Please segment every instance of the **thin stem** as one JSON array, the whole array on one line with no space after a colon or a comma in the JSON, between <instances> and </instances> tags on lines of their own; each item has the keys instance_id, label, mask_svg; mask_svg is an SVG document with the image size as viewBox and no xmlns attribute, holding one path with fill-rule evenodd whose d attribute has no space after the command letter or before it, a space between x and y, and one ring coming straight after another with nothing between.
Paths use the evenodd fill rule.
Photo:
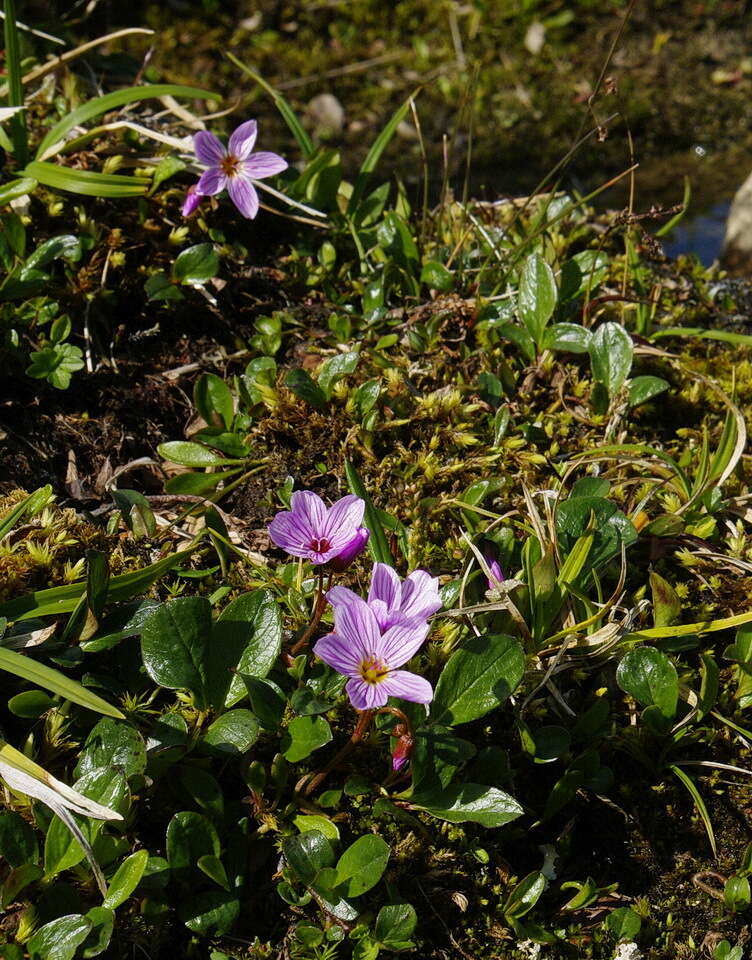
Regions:
<instances>
[{"instance_id":1,"label":"thin stem","mask_svg":"<svg viewBox=\"0 0 752 960\"><path fill-rule=\"evenodd\" d=\"M304 797L310 796L313 791L318 788L326 778L352 751L355 747L367 734L374 712L373 710L358 711L358 720L354 730L349 740L326 766L323 770L313 776L304 787L301 792Z\"/></svg>"},{"instance_id":2,"label":"thin stem","mask_svg":"<svg viewBox=\"0 0 752 960\"><path fill-rule=\"evenodd\" d=\"M324 570L322 566L319 571L319 576L316 599L314 605L311 621L303 634L289 652L292 657L296 656L308 643L320 621L326 606L326 592L324 588ZM330 574L329 585L331 582L331 576Z\"/></svg>"}]
</instances>

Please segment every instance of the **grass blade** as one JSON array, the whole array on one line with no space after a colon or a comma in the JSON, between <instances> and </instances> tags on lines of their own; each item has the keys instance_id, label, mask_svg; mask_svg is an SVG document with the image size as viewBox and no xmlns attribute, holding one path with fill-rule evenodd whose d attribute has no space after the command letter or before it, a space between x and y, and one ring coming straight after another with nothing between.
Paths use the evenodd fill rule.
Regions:
<instances>
[{"instance_id":1,"label":"grass blade","mask_svg":"<svg viewBox=\"0 0 752 960\"><path fill-rule=\"evenodd\" d=\"M379 520L377 511L359 475L354 466L349 460L345 460L345 472L351 493L363 499L366 505L365 510L364 522L370 531L370 536L368 544L369 551L374 561L383 563L393 566L394 562L383 527Z\"/></svg>"},{"instance_id":2,"label":"grass blade","mask_svg":"<svg viewBox=\"0 0 752 960\"><path fill-rule=\"evenodd\" d=\"M4 23L5 57L8 80L7 102L9 107L23 106L24 102L20 50L16 21L15 0L5 0L4 5L5 18ZM25 164L28 156L28 148L26 122L23 110L9 119L10 135L16 160L19 165Z\"/></svg>"},{"instance_id":3,"label":"grass blade","mask_svg":"<svg viewBox=\"0 0 752 960\"><path fill-rule=\"evenodd\" d=\"M64 140L68 133L76 127L88 121L125 105L147 99L158 98L165 96L184 97L195 99L220 100L219 94L208 91L177 84L154 84L120 90L89 100L78 108L70 113L49 130L39 145L36 155L38 160L54 154L53 146Z\"/></svg>"},{"instance_id":4,"label":"grass blade","mask_svg":"<svg viewBox=\"0 0 752 960\"><path fill-rule=\"evenodd\" d=\"M27 516L33 516L41 510L52 498L52 487L48 485L31 493L6 515L0 519L0 541L9 533L20 520Z\"/></svg>"},{"instance_id":5,"label":"grass blade","mask_svg":"<svg viewBox=\"0 0 752 960\"><path fill-rule=\"evenodd\" d=\"M42 161L34 160L21 173L25 176L31 177L48 187L81 195L110 198L132 197L145 195L151 183L151 179L113 174L104 174L92 171L77 170Z\"/></svg>"},{"instance_id":6,"label":"grass blade","mask_svg":"<svg viewBox=\"0 0 752 960\"><path fill-rule=\"evenodd\" d=\"M361 166L348 205L347 211L351 216L357 211L371 175L375 169L384 151L393 137L400 123L405 119L415 95L412 95L398 108L376 138Z\"/></svg>"},{"instance_id":7,"label":"grass blade","mask_svg":"<svg viewBox=\"0 0 752 960\"><path fill-rule=\"evenodd\" d=\"M259 74L251 68L244 64L231 53L226 54L233 64L260 86L271 96L278 110L297 142L305 158L310 158L313 154L315 149L313 143L302 125L295 112L287 100L270 84Z\"/></svg>"},{"instance_id":8,"label":"grass blade","mask_svg":"<svg viewBox=\"0 0 752 960\"><path fill-rule=\"evenodd\" d=\"M705 827L713 854L717 859L717 846L711 819L706 806L694 782L685 772L675 765L670 765L671 770L683 784L690 794Z\"/></svg>"},{"instance_id":9,"label":"grass blade","mask_svg":"<svg viewBox=\"0 0 752 960\"><path fill-rule=\"evenodd\" d=\"M60 672L19 653L0 647L0 669L11 673L80 705L110 717L124 719L123 714L117 709L79 683L67 677Z\"/></svg>"}]
</instances>

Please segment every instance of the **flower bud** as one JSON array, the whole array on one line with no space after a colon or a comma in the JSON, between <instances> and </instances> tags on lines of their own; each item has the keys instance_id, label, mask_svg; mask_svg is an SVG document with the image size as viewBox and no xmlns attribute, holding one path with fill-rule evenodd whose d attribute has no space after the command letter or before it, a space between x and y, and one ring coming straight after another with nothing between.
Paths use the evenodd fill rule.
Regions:
<instances>
[{"instance_id":1,"label":"flower bud","mask_svg":"<svg viewBox=\"0 0 752 960\"><path fill-rule=\"evenodd\" d=\"M352 563L363 551L369 542L370 532L366 527L360 527L352 538L346 545L341 552L331 559L328 563L329 569L337 573L344 572Z\"/></svg>"},{"instance_id":2,"label":"flower bud","mask_svg":"<svg viewBox=\"0 0 752 960\"><path fill-rule=\"evenodd\" d=\"M196 185L192 185L187 191L181 212L184 217L190 216L198 207L202 199L202 195L198 194Z\"/></svg>"}]
</instances>

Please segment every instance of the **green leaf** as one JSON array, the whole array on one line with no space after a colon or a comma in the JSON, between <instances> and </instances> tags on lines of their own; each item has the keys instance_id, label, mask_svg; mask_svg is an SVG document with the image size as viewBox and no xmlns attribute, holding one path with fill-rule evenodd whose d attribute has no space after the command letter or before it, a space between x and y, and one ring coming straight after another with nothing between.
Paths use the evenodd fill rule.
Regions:
<instances>
[{"instance_id":1,"label":"green leaf","mask_svg":"<svg viewBox=\"0 0 752 960\"><path fill-rule=\"evenodd\" d=\"M130 103L168 96L195 99L220 100L219 96L215 93L183 85L169 84L157 84L121 89L105 95L87 100L81 106L67 114L64 118L50 128L37 148L36 158L42 158L52 146L65 138L67 134L88 121Z\"/></svg>"},{"instance_id":2,"label":"green leaf","mask_svg":"<svg viewBox=\"0 0 752 960\"><path fill-rule=\"evenodd\" d=\"M338 840L340 836L338 827L334 822L325 816L321 815L306 815L300 814L294 817L293 821L295 825L302 834L313 830L317 830L330 840Z\"/></svg>"},{"instance_id":3,"label":"green leaf","mask_svg":"<svg viewBox=\"0 0 752 960\"><path fill-rule=\"evenodd\" d=\"M92 927L86 939L82 945L81 954L84 959L98 956L104 952L108 947L113 933L115 917L114 911L104 906L91 908L84 917L91 922Z\"/></svg>"},{"instance_id":4,"label":"green leaf","mask_svg":"<svg viewBox=\"0 0 752 960\"><path fill-rule=\"evenodd\" d=\"M110 717L124 719L123 714L118 710L74 680L68 678L61 673L22 654L0 647L0 670L4 670L22 678L33 684L53 692L68 700Z\"/></svg>"},{"instance_id":5,"label":"green leaf","mask_svg":"<svg viewBox=\"0 0 752 960\"><path fill-rule=\"evenodd\" d=\"M518 295L518 313L527 331L539 350L542 348L544 331L556 307L557 299L557 286L552 269L538 253L529 256L522 269Z\"/></svg>"},{"instance_id":6,"label":"green leaf","mask_svg":"<svg viewBox=\"0 0 752 960\"><path fill-rule=\"evenodd\" d=\"M234 416L234 403L232 393L224 380L215 374L207 373L200 376L195 383L193 397L197 411L210 427L218 427L227 430L231 429Z\"/></svg>"},{"instance_id":7,"label":"green leaf","mask_svg":"<svg viewBox=\"0 0 752 960\"><path fill-rule=\"evenodd\" d=\"M193 882L199 858L205 855L219 857L221 850L218 835L211 821L201 814L190 811L175 813L168 825L166 835L166 853L172 875L179 884L187 885Z\"/></svg>"},{"instance_id":8,"label":"green leaf","mask_svg":"<svg viewBox=\"0 0 752 960\"><path fill-rule=\"evenodd\" d=\"M346 478L350 492L364 500L365 504L364 524L369 529L370 533L368 548L373 560L393 566L394 562L384 530L377 511L357 471L351 461L346 459L344 464Z\"/></svg>"},{"instance_id":9,"label":"green leaf","mask_svg":"<svg viewBox=\"0 0 752 960\"><path fill-rule=\"evenodd\" d=\"M293 763L305 759L313 752L331 741L332 737L331 729L328 722L322 716L302 716L292 720L283 734L280 746L283 754L288 761Z\"/></svg>"},{"instance_id":10,"label":"green leaf","mask_svg":"<svg viewBox=\"0 0 752 960\"><path fill-rule=\"evenodd\" d=\"M148 178L99 173L94 171L86 171L35 160L29 163L20 175L35 179L44 186L81 195L105 198L120 198L146 195L150 183Z\"/></svg>"},{"instance_id":11,"label":"green leaf","mask_svg":"<svg viewBox=\"0 0 752 960\"><path fill-rule=\"evenodd\" d=\"M146 768L146 748L143 738L137 729L129 724L105 718L97 723L89 733L74 772L75 776L80 777L100 769L117 769L128 778L143 773Z\"/></svg>"},{"instance_id":12,"label":"green leaf","mask_svg":"<svg viewBox=\"0 0 752 960\"><path fill-rule=\"evenodd\" d=\"M124 489L111 490L112 499L120 511L128 527L136 537L154 537L157 529L155 517L147 499L139 491Z\"/></svg>"},{"instance_id":13,"label":"green leaf","mask_svg":"<svg viewBox=\"0 0 752 960\"><path fill-rule=\"evenodd\" d=\"M717 858L717 846L711 819L706 806L693 780L677 765L670 765L669 768L685 787L692 797L695 807L706 830L712 852L714 858Z\"/></svg>"},{"instance_id":14,"label":"green leaf","mask_svg":"<svg viewBox=\"0 0 752 960\"><path fill-rule=\"evenodd\" d=\"M226 871L221 860L213 855L204 855L198 859L197 864L198 868L207 876L223 889L229 892L230 889Z\"/></svg>"},{"instance_id":15,"label":"green leaf","mask_svg":"<svg viewBox=\"0 0 752 960\"><path fill-rule=\"evenodd\" d=\"M622 547L630 547L638 538L638 534L633 524L617 507L613 502L597 496L572 496L567 500L559 503L556 514L556 528L563 548L570 554L577 540L592 533L594 538L583 569L588 572L599 568L619 554Z\"/></svg>"},{"instance_id":16,"label":"green leaf","mask_svg":"<svg viewBox=\"0 0 752 960\"><path fill-rule=\"evenodd\" d=\"M235 923L240 914L240 902L236 894L223 891L209 891L190 898L182 903L179 909L179 916L183 923L193 932L202 936L220 936L228 933Z\"/></svg>"},{"instance_id":17,"label":"green leaf","mask_svg":"<svg viewBox=\"0 0 752 960\"><path fill-rule=\"evenodd\" d=\"M137 887L144 873L149 856L147 849L142 849L132 854L123 861L118 868L108 886L107 893L103 901L103 906L114 910L128 899Z\"/></svg>"},{"instance_id":18,"label":"green leaf","mask_svg":"<svg viewBox=\"0 0 752 960\"><path fill-rule=\"evenodd\" d=\"M4 0L4 56L8 82L7 107L24 107L23 72L19 31L16 18L16 0ZM11 117L9 122L10 132L16 163L23 164L28 156L28 144L25 114L20 110Z\"/></svg>"},{"instance_id":19,"label":"green leaf","mask_svg":"<svg viewBox=\"0 0 752 960\"><path fill-rule=\"evenodd\" d=\"M32 592L0 605L0 618L4 617L10 620L24 620L34 617L55 616L73 611L85 589L85 584L79 583ZM110 580L108 600L113 603L127 600L136 595L142 594L161 576L189 559L194 553L194 549L186 549L167 556L154 563L131 572L114 577ZM122 717L119 712L112 713L113 708L109 708L107 715Z\"/></svg>"},{"instance_id":20,"label":"green leaf","mask_svg":"<svg viewBox=\"0 0 752 960\"><path fill-rule=\"evenodd\" d=\"M4 205L9 203L13 200L31 193L35 190L38 185L38 181L31 177L22 177L10 181L0 186L0 205Z\"/></svg>"},{"instance_id":21,"label":"green leaf","mask_svg":"<svg viewBox=\"0 0 752 960\"><path fill-rule=\"evenodd\" d=\"M56 705L55 700L44 691L31 689L18 694L10 698L7 702L8 709L13 715L26 719L36 719Z\"/></svg>"},{"instance_id":22,"label":"green leaf","mask_svg":"<svg viewBox=\"0 0 752 960\"><path fill-rule=\"evenodd\" d=\"M673 587L655 571L650 571L649 578L652 595L654 626L659 627L668 626L677 620L681 612L681 602Z\"/></svg>"},{"instance_id":23,"label":"green leaf","mask_svg":"<svg viewBox=\"0 0 752 960\"><path fill-rule=\"evenodd\" d=\"M629 384L629 404L630 408L636 407L650 400L669 389L670 385L667 381L660 377L650 376L638 376L632 379Z\"/></svg>"},{"instance_id":24,"label":"green leaf","mask_svg":"<svg viewBox=\"0 0 752 960\"><path fill-rule=\"evenodd\" d=\"M226 756L236 756L246 752L257 740L260 732L258 720L249 710L238 708L228 711L213 721L206 731L200 742L201 747L207 752L219 757Z\"/></svg>"},{"instance_id":25,"label":"green leaf","mask_svg":"<svg viewBox=\"0 0 752 960\"><path fill-rule=\"evenodd\" d=\"M144 285L144 289L149 302L171 301L178 301L184 299L184 295L181 291L172 281L164 271L157 271L148 277Z\"/></svg>"},{"instance_id":26,"label":"green leaf","mask_svg":"<svg viewBox=\"0 0 752 960\"><path fill-rule=\"evenodd\" d=\"M733 912L748 908L750 905L751 896L750 883L746 877L738 876L732 876L726 882L724 886L724 902L727 908Z\"/></svg>"},{"instance_id":27,"label":"green leaf","mask_svg":"<svg viewBox=\"0 0 752 960\"><path fill-rule=\"evenodd\" d=\"M556 323L547 328L544 334L543 345L546 349L577 354L583 354L588 352L591 345L592 335L590 330L578 324L568 323Z\"/></svg>"},{"instance_id":28,"label":"green leaf","mask_svg":"<svg viewBox=\"0 0 752 960\"><path fill-rule=\"evenodd\" d=\"M232 665L232 669L238 671L231 678L224 706L232 706L243 697L245 690L244 677L265 678L274 665L281 651L283 635L281 610L272 593L267 590L256 590L237 596L222 612L214 628L214 635L223 641L233 635L240 650L239 658Z\"/></svg>"},{"instance_id":29,"label":"green leaf","mask_svg":"<svg viewBox=\"0 0 752 960\"><path fill-rule=\"evenodd\" d=\"M454 284L454 274L444 266L441 262L434 260L429 260L423 264L420 276L420 282L426 285L431 289L446 293L452 291Z\"/></svg>"},{"instance_id":30,"label":"green leaf","mask_svg":"<svg viewBox=\"0 0 752 960\"><path fill-rule=\"evenodd\" d=\"M207 447L199 444L186 441L169 441L158 446L158 452L165 460L182 465L192 467L207 467L242 464L244 460L223 457Z\"/></svg>"},{"instance_id":31,"label":"green leaf","mask_svg":"<svg viewBox=\"0 0 752 960\"><path fill-rule=\"evenodd\" d=\"M282 849L286 862L301 882L307 885L313 884L320 871L333 866L335 858L333 849L328 839L320 831L313 830L287 839L283 842Z\"/></svg>"},{"instance_id":32,"label":"green leaf","mask_svg":"<svg viewBox=\"0 0 752 960\"><path fill-rule=\"evenodd\" d=\"M43 877L43 871L40 866L30 863L25 863L8 871L0 885L0 911L4 911L15 901L19 898L19 894L29 885L35 882ZM19 960L23 960L23 954L19 956Z\"/></svg>"},{"instance_id":33,"label":"green leaf","mask_svg":"<svg viewBox=\"0 0 752 960\"><path fill-rule=\"evenodd\" d=\"M524 673L525 657L519 641L506 635L491 635L472 638L451 656L440 676L431 708L431 721L451 725L469 722L481 717L503 703L517 687Z\"/></svg>"},{"instance_id":34,"label":"green leaf","mask_svg":"<svg viewBox=\"0 0 752 960\"><path fill-rule=\"evenodd\" d=\"M497 828L521 816L524 810L517 801L507 793L496 788L472 783L450 785L446 790L428 795L414 795L411 800L412 804L426 811L439 819L454 823L465 822L476 822L487 828Z\"/></svg>"},{"instance_id":35,"label":"green leaf","mask_svg":"<svg viewBox=\"0 0 752 960\"><path fill-rule=\"evenodd\" d=\"M387 950L393 945L406 943L412 935L417 925L417 915L415 909L408 903L385 905L379 910L374 927L374 936Z\"/></svg>"},{"instance_id":36,"label":"green leaf","mask_svg":"<svg viewBox=\"0 0 752 960\"><path fill-rule=\"evenodd\" d=\"M608 393L609 398L613 399L619 391L630 373L633 356L633 345L631 337L621 324L609 321L600 325L593 334L590 347L591 365L594 379L604 385Z\"/></svg>"},{"instance_id":37,"label":"green leaf","mask_svg":"<svg viewBox=\"0 0 752 960\"><path fill-rule=\"evenodd\" d=\"M641 919L631 907L620 907L611 911L607 917L605 923L607 928L617 941L634 941L640 930L641 926Z\"/></svg>"},{"instance_id":38,"label":"green leaf","mask_svg":"<svg viewBox=\"0 0 752 960\"><path fill-rule=\"evenodd\" d=\"M253 711L265 729L275 731L279 729L287 703L287 699L279 687L270 681L260 679L240 673L241 678L245 684L251 703Z\"/></svg>"},{"instance_id":39,"label":"green leaf","mask_svg":"<svg viewBox=\"0 0 752 960\"><path fill-rule=\"evenodd\" d=\"M347 214L352 217L357 212L369 181L383 153L400 125L407 115L413 98L412 94L395 112L374 141L362 163L347 206Z\"/></svg>"},{"instance_id":40,"label":"green leaf","mask_svg":"<svg viewBox=\"0 0 752 960\"><path fill-rule=\"evenodd\" d=\"M510 920L522 917L533 908L546 888L547 883L544 875L538 871L533 871L517 884L510 894L504 906L503 911L506 918Z\"/></svg>"},{"instance_id":41,"label":"green leaf","mask_svg":"<svg viewBox=\"0 0 752 960\"><path fill-rule=\"evenodd\" d=\"M250 77L272 97L276 106L296 140L305 158L310 158L315 150L313 143L290 105L278 91L255 71L241 62L230 52L226 52L227 57L244 73Z\"/></svg>"},{"instance_id":42,"label":"green leaf","mask_svg":"<svg viewBox=\"0 0 752 960\"><path fill-rule=\"evenodd\" d=\"M49 484L33 492L23 499L8 513L0 521L0 542L24 517L32 517L38 514L52 499L52 489Z\"/></svg>"},{"instance_id":43,"label":"green leaf","mask_svg":"<svg viewBox=\"0 0 752 960\"><path fill-rule=\"evenodd\" d=\"M204 242L190 247L182 251L175 260L172 271L173 278L180 283L192 286L204 284L214 277L217 273L219 268L219 258L212 243Z\"/></svg>"},{"instance_id":44,"label":"green leaf","mask_svg":"<svg viewBox=\"0 0 752 960\"><path fill-rule=\"evenodd\" d=\"M30 960L73 960L78 946L84 942L92 927L92 922L80 914L70 914L58 918L44 925L37 930L27 943Z\"/></svg>"},{"instance_id":45,"label":"green leaf","mask_svg":"<svg viewBox=\"0 0 752 960\"><path fill-rule=\"evenodd\" d=\"M418 729L415 734L411 763L414 791L425 793L447 787L460 767L475 754L475 747L469 742L458 737L451 728L433 722L430 726Z\"/></svg>"},{"instance_id":46,"label":"green leaf","mask_svg":"<svg viewBox=\"0 0 752 960\"><path fill-rule=\"evenodd\" d=\"M301 399L315 409L319 410L325 408L327 404L327 396L323 390L304 369L291 369L285 377L285 386Z\"/></svg>"},{"instance_id":47,"label":"green leaf","mask_svg":"<svg viewBox=\"0 0 752 960\"><path fill-rule=\"evenodd\" d=\"M198 709L205 709L208 704L208 687L207 664L210 654L210 641L212 628L211 606L207 598L199 597L181 597L162 606L149 615L143 626L141 636L141 647L143 662L150 677L163 688L188 690L194 695Z\"/></svg>"},{"instance_id":48,"label":"green leaf","mask_svg":"<svg viewBox=\"0 0 752 960\"><path fill-rule=\"evenodd\" d=\"M384 872L389 858L390 848L381 837L371 834L359 838L341 855L336 866L336 885L346 897L358 897L377 884Z\"/></svg>"},{"instance_id":49,"label":"green leaf","mask_svg":"<svg viewBox=\"0 0 752 960\"><path fill-rule=\"evenodd\" d=\"M627 652L618 665L616 677L619 687L644 706L657 706L663 717L670 721L675 715L678 698L678 678L676 669L670 659L663 653L653 647L641 646Z\"/></svg>"},{"instance_id":50,"label":"green leaf","mask_svg":"<svg viewBox=\"0 0 752 960\"><path fill-rule=\"evenodd\" d=\"M0 811L0 855L11 868L18 868L27 863L36 863L39 857L39 850L35 832L29 824L18 814L9 810Z\"/></svg>"},{"instance_id":51,"label":"green leaf","mask_svg":"<svg viewBox=\"0 0 752 960\"><path fill-rule=\"evenodd\" d=\"M338 354L328 359L322 364L317 378L318 386L322 389L327 400L331 399L334 386L341 380L355 371L360 359L360 354L356 352Z\"/></svg>"}]
</instances>

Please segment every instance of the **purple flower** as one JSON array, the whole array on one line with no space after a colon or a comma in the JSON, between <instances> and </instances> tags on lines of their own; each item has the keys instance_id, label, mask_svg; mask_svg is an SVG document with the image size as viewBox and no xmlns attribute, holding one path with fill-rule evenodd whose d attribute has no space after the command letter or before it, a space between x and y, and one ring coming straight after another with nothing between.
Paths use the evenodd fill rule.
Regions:
<instances>
[{"instance_id":1,"label":"purple flower","mask_svg":"<svg viewBox=\"0 0 752 960\"><path fill-rule=\"evenodd\" d=\"M496 589L505 579L502 569L492 549L488 546L483 552L484 560L485 558L490 576L486 578L490 590Z\"/></svg>"},{"instance_id":2,"label":"purple flower","mask_svg":"<svg viewBox=\"0 0 752 960\"><path fill-rule=\"evenodd\" d=\"M428 681L410 672L398 669L413 657L425 640L430 629L427 623L404 623L395 625L383 631L371 607L350 590L349 597L334 607L334 631L318 640L314 647L315 654L328 665L349 678L345 688L356 710L374 709L384 706L390 696L420 703L429 703L433 697L433 689Z\"/></svg>"},{"instance_id":3,"label":"purple flower","mask_svg":"<svg viewBox=\"0 0 752 960\"><path fill-rule=\"evenodd\" d=\"M344 552L350 552L352 560L353 541L364 544L361 524L365 507L364 501L356 496L348 495L340 499L328 509L320 497L312 491L296 491L292 496L290 511L278 512L269 525L269 535L274 543L291 555L308 559L315 564L324 564L338 557Z\"/></svg>"},{"instance_id":4,"label":"purple flower","mask_svg":"<svg viewBox=\"0 0 752 960\"><path fill-rule=\"evenodd\" d=\"M188 217L196 210L200 203L202 198L200 194L198 194L196 185L192 185L188 190L185 197L181 212L184 217Z\"/></svg>"},{"instance_id":5,"label":"purple flower","mask_svg":"<svg viewBox=\"0 0 752 960\"><path fill-rule=\"evenodd\" d=\"M282 172L288 165L282 157L272 152L253 152L257 134L257 124L255 120L249 120L237 127L230 137L228 147L224 147L217 137L207 131L199 131L194 137L194 147L197 159L208 168L202 175L194 188L199 196L216 195L226 188L232 201L243 216L252 219L256 217L259 207L259 199L252 181L263 179Z\"/></svg>"},{"instance_id":6,"label":"purple flower","mask_svg":"<svg viewBox=\"0 0 752 960\"><path fill-rule=\"evenodd\" d=\"M339 573L345 571L359 555L363 552L367 545L370 537L370 531L365 527L359 527L352 539L339 554L330 560L328 564L329 568L334 572Z\"/></svg>"},{"instance_id":7,"label":"purple flower","mask_svg":"<svg viewBox=\"0 0 752 960\"><path fill-rule=\"evenodd\" d=\"M387 629L397 624L424 621L441 608L442 602L439 596L438 579L430 576L426 571L420 570L414 571L402 582L392 567L383 563L375 563L367 602L382 630ZM350 598L355 595L345 587L336 587L328 592L327 597L336 610L337 606L350 602Z\"/></svg>"}]
</instances>

